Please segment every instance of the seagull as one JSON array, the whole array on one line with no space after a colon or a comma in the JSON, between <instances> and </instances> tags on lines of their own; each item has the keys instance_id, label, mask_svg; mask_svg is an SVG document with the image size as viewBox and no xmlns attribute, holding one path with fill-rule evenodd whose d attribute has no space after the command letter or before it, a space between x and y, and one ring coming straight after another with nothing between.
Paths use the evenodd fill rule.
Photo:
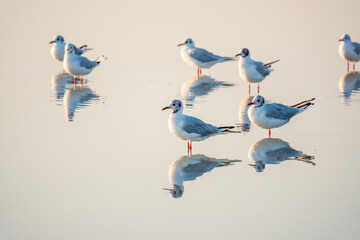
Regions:
<instances>
[{"instance_id":1,"label":"seagull","mask_svg":"<svg viewBox=\"0 0 360 240\"><path fill-rule=\"evenodd\" d=\"M86 75L92 72L92 70L98 66L102 61L106 60L107 59L103 56L99 57L95 61L91 61L85 57L76 55L75 51L75 47L73 44L69 43L65 46L66 51L64 59L63 64L65 71L73 76L74 76L74 82L76 85L76 76L81 76L81 83L83 79L83 75Z\"/></svg>"},{"instance_id":2,"label":"seagull","mask_svg":"<svg viewBox=\"0 0 360 240\"><path fill-rule=\"evenodd\" d=\"M250 93L250 83L258 83L258 94L259 92L259 83L263 81L272 71L274 71L271 67L272 64L277 62L281 60L279 58L278 60L268 63L265 64L262 62L255 61L251 59L249 50L247 48L243 48L235 57L236 57L240 56L239 63L238 62L239 73L242 79L248 82L249 84L249 95Z\"/></svg>"},{"instance_id":3,"label":"seagull","mask_svg":"<svg viewBox=\"0 0 360 240\"><path fill-rule=\"evenodd\" d=\"M54 44L51 49L51 54L55 60L61 61L62 62L64 58L65 52L65 46L66 44L64 40L63 36L59 35L57 36L53 37L55 38L48 44ZM75 46L74 45L74 50L76 55L81 55L86 51L92 49L87 48L87 45L84 45L78 48Z\"/></svg>"},{"instance_id":4,"label":"seagull","mask_svg":"<svg viewBox=\"0 0 360 240\"><path fill-rule=\"evenodd\" d=\"M204 49L195 47L194 41L190 38L186 39L181 43L176 46L182 46L181 53L182 58L184 62L193 67L197 68L197 77L201 76L202 72L202 68L210 68L217 63L236 60L236 58L228 57L223 57L215 55L212 53Z\"/></svg>"},{"instance_id":5,"label":"seagull","mask_svg":"<svg viewBox=\"0 0 360 240\"><path fill-rule=\"evenodd\" d=\"M314 158L314 156L308 155L300 151L293 149L289 144L289 143L278 138L265 138L258 141L253 144L249 150L248 155L249 158L252 162L250 166L254 167L257 172L262 172L265 168L266 164L279 164L286 160L295 160L300 161L312 164L313 166L317 165L312 161Z\"/></svg>"},{"instance_id":6,"label":"seagull","mask_svg":"<svg viewBox=\"0 0 360 240\"><path fill-rule=\"evenodd\" d=\"M237 160L219 159L206 156L202 154L195 154L197 155L183 156L172 162L169 171L169 180L173 188L163 188L164 190L168 190L173 198L178 198L182 196L184 192L184 182L189 181L194 181L205 173L210 172L214 169L218 167L223 167L232 165L236 162L241 162L241 160Z\"/></svg>"},{"instance_id":7,"label":"seagull","mask_svg":"<svg viewBox=\"0 0 360 240\"><path fill-rule=\"evenodd\" d=\"M301 102L292 106L287 106L277 103L266 104L264 98L258 94L248 105L254 105L249 108L248 113L251 122L264 129L269 129L269 139L271 136L271 129L280 127L288 123L290 119L299 113L305 110L310 106L315 104L311 102L316 99L314 98Z\"/></svg>"},{"instance_id":8,"label":"seagull","mask_svg":"<svg viewBox=\"0 0 360 240\"><path fill-rule=\"evenodd\" d=\"M188 153L192 151L192 141L203 141L209 137L226 133L233 132L240 133L237 131L231 131L230 129L234 128L234 126L230 126L218 127L208 124L197 118L183 114L183 103L179 100L173 100L170 104L161 110L171 109L172 112L169 118L168 123L169 129L172 134L181 139L187 141L187 147Z\"/></svg>"},{"instance_id":9,"label":"seagull","mask_svg":"<svg viewBox=\"0 0 360 240\"><path fill-rule=\"evenodd\" d=\"M349 71L349 61L352 61L353 63L353 69L355 72L355 62L358 62L360 59L360 44L356 42L352 42L350 36L347 34L343 34L339 40L341 42L339 48L338 47L339 54L343 59L347 61L347 71Z\"/></svg>"}]
</instances>

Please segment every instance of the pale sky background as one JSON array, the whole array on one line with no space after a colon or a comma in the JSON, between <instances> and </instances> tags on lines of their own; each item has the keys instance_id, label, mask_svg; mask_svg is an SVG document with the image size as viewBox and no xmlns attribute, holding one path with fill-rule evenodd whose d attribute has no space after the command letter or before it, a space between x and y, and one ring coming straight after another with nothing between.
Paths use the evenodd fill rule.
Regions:
<instances>
[{"instance_id":1,"label":"pale sky background","mask_svg":"<svg viewBox=\"0 0 360 240\"><path fill-rule=\"evenodd\" d=\"M360 164L358 158L360 103L359 93L353 93L346 105L339 93L338 81L346 72L346 62L339 57L337 50L340 36L346 32L356 41L360 42L359 17L360 1L76 1L0 1L0 67L0 107L2 115L0 146L0 239L12 240L35 239L237 239L355 239L359 234L360 195L358 190ZM173 162L186 154L186 143L171 135L167 126L168 113L160 111L170 100L181 97L180 92L184 82L194 77L197 72L182 61L177 43L190 36L197 45L219 55L234 56L243 47L250 49L253 59L265 62L282 59L272 67L276 70L261 84L261 93L268 101L279 102L290 105L315 96L315 105L283 127L273 131L273 137L282 139L298 150L315 157L316 166L296 161L285 161L279 164L267 164L263 173L257 173L249 165L248 153L251 146L267 136L267 130L252 126L249 133L215 137L199 143L194 143L194 153L214 158L239 159L243 162L207 173L193 181L184 183L185 191L182 198L174 199L161 188L169 187L169 168ZM64 35L65 41L80 45L85 44L94 49L85 55L92 60L103 54L109 58L87 77L86 87L100 97L77 107L73 122L68 122L65 114L67 103L65 98L55 99L53 78L62 71L62 64L51 59L49 42L57 34ZM239 76L236 62L218 64L202 72L218 81L230 83L235 86L219 89L195 100L194 107L184 111L216 126L239 123L239 103L248 96L247 84ZM68 84L63 90L65 94L71 91L72 86ZM252 94L256 94L254 84Z\"/></svg>"}]
</instances>

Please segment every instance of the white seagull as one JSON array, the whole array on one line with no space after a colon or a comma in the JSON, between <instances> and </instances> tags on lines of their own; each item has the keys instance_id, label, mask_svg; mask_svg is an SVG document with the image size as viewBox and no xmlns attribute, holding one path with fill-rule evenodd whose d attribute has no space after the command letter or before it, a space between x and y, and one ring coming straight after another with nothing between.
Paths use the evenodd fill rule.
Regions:
<instances>
[{"instance_id":1,"label":"white seagull","mask_svg":"<svg viewBox=\"0 0 360 240\"><path fill-rule=\"evenodd\" d=\"M53 37L55 38L48 44L54 44L51 49L51 54L55 60L61 61L62 62L64 58L65 52L65 46L66 44L64 40L63 36L59 35L57 36ZM84 45L78 48L75 46L74 45L74 50L76 55L81 55L86 51L92 49L87 48L87 45Z\"/></svg>"},{"instance_id":2,"label":"white seagull","mask_svg":"<svg viewBox=\"0 0 360 240\"><path fill-rule=\"evenodd\" d=\"M161 110L171 109L172 112L169 118L168 123L169 129L172 134L181 139L187 141L187 145L188 153L192 151L192 141L203 141L209 137L230 132L239 132L229 130L235 127L231 126L218 127L208 124L197 118L183 114L183 103L179 100L173 100L170 104Z\"/></svg>"},{"instance_id":3,"label":"white seagull","mask_svg":"<svg viewBox=\"0 0 360 240\"><path fill-rule=\"evenodd\" d=\"M347 34L343 34L341 38L338 40L341 42L338 49L339 53L339 54L343 59L347 61L347 71L349 71L349 61L353 62L353 69L355 72L355 62L358 62L360 59L360 44L356 42L352 42L350 36Z\"/></svg>"},{"instance_id":4,"label":"white seagull","mask_svg":"<svg viewBox=\"0 0 360 240\"><path fill-rule=\"evenodd\" d=\"M81 82L83 79L83 75L86 75L92 72L92 70L98 66L102 61L106 60L107 59L103 56L102 56L98 58L94 61L90 61L90 60L82 56L76 55L75 51L75 47L73 44L69 43L65 46L66 51L64 59L63 64L65 71L73 76L74 76L74 83L76 83L76 76L80 76L81 78Z\"/></svg>"},{"instance_id":5,"label":"white seagull","mask_svg":"<svg viewBox=\"0 0 360 240\"><path fill-rule=\"evenodd\" d=\"M204 49L195 47L194 41L190 38L186 39L181 43L176 46L182 46L181 53L182 58L184 61L186 63L192 67L197 68L197 73L198 77L201 76L202 72L202 68L210 68L217 63L236 60L236 58L228 57L224 57L218 56Z\"/></svg>"},{"instance_id":6,"label":"white seagull","mask_svg":"<svg viewBox=\"0 0 360 240\"><path fill-rule=\"evenodd\" d=\"M280 127L288 123L290 119L299 113L304 111L310 106L315 104L311 102L316 99L314 98L301 102L292 106L286 106L282 104L276 103L266 104L264 98L258 94L248 105L253 105L248 109L248 114L251 121L253 123L260 127L265 129L269 129L269 137L271 137L271 129Z\"/></svg>"},{"instance_id":7,"label":"white seagull","mask_svg":"<svg viewBox=\"0 0 360 240\"><path fill-rule=\"evenodd\" d=\"M278 62L280 59L277 60L269 63L264 64L263 62L255 61L251 59L249 50L247 48L243 48L235 57L236 57L240 56L239 63L238 62L239 73L242 79L248 82L249 84L249 95L250 93L250 83L258 83L258 94L259 92L259 83L263 81L272 71L274 71L275 70L271 69L271 64Z\"/></svg>"}]
</instances>

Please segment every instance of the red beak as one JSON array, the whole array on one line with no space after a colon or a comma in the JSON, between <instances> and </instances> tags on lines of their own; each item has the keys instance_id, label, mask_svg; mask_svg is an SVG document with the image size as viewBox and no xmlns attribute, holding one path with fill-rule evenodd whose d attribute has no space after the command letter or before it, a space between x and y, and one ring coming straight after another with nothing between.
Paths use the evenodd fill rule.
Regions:
<instances>
[{"instance_id":1,"label":"red beak","mask_svg":"<svg viewBox=\"0 0 360 240\"><path fill-rule=\"evenodd\" d=\"M55 41L50 41L49 44L55 43Z\"/></svg>"},{"instance_id":2,"label":"red beak","mask_svg":"<svg viewBox=\"0 0 360 240\"><path fill-rule=\"evenodd\" d=\"M247 106L254 105L254 104L255 103L251 102L247 104L249 105Z\"/></svg>"},{"instance_id":3,"label":"red beak","mask_svg":"<svg viewBox=\"0 0 360 240\"><path fill-rule=\"evenodd\" d=\"M182 42L181 44L176 45L179 46L177 47L184 45Z\"/></svg>"},{"instance_id":4,"label":"red beak","mask_svg":"<svg viewBox=\"0 0 360 240\"><path fill-rule=\"evenodd\" d=\"M339 39L339 41L345 41L343 39Z\"/></svg>"},{"instance_id":5,"label":"red beak","mask_svg":"<svg viewBox=\"0 0 360 240\"><path fill-rule=\"evenodd\" d=\"M239 53L234 56L236 57L241 56L241 54Z\"/></svg>"},{"instance_id":6,"label":"red beak","mask_svg":"<svg viewBox=\"0 0 360 240\"><path fill-rule=\"evenodd\" d=\"M162 111L168 109L169 109L171 108L167 106L163 108L162 107Z\"/></svg>"}]
</instances>

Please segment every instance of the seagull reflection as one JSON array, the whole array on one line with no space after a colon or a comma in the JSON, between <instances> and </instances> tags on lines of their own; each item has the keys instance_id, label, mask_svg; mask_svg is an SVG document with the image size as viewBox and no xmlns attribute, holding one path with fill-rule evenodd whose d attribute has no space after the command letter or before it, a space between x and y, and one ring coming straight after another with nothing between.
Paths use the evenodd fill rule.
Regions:
<instances>
[{"instance_id":1,"label":"seagull reflection","mask_svg":"<svg viewBox=\"0 0 360 240\"><path fill-rule=\"evenodd\" d=\"M256 172L262 172L265 168L265 164L279 164L286 160L295 160L304 162L309 163L313 165L317 165L312 161L314 158L314 156L307 155L301 152L290 147L289 143L280 139L276 138L265 138L261 140L254 143L251 147L248 154L249 159L254 163L248 165L255 167Z\"/></svg>"},{"instance_id":2,"label":"seagull reflection","mask_svg":"<svg viewBox=\"0 0 360 240\"><path fill-rule=\"evenodd\" d=\"M227 166L231 165L236 162L242 162L238 160L218 159L209 157L201 154L197 154L195 155L189 155L183 156L176 160L172 162L169 171L169 180L173 188L164 188L164 190L168 190L172 196L172 197L177 198L182 196L184 192L184 188L183 183L186 181L192 181L201 176L205 173L213 170L214 168L219 167Z\"/></svg>"},{"instance_id":3,"label":"seagull reflection","mask_svg":"<svg viewBox=\"0 0 360 240\"><path fill-rule=\"evenodd\" d=\"M251 127L251 122L248 116L248 110L250 106L248 104L253 101L251 100L255 97L253 96L250 96L243 98L239 106L239 121L240 121L238 125L242 132L249 132Z\"/></svg>"},{"instance_id":4,"label":"seagull reflection","mask_svg":"<svg viewBox=\"0 0 360 240\"><path fill-rule=\"evenodd\" d=\"M229 87L233 86L233 84L217 81L209 76L204 75L200 77L194 77L190 79L183 84L181 89L181 93L182 99L186 102L186 106L193 106L196 97L202 97L213 91L217 88L224 87Z\"/></svg>"},{"instance_id":5,"label":"seagull reflection","mask_svg":"<svg viewBox=\"0 0 360 240\"><path fill-rule=\"evenodd\" d=\"M72 87L73 83L73 77L66 73L62 72L56 74L51 77L51 91L53 95L53 97L57 100L61 100L64 96L66 89L68 89Z\"/></svg>"},{"instance_id":6,"label":"seagull reflection","mask_svg":"<svg viewBox=\"0 0 360 240\"><path fill-rule=\"evenodd\" d=\"M350 99L352 93L358 91L360 87L360 72L348 72L341 77L339 81L339 89L340 93L344 100L344 103L346 103L351 100Z\"/></svg>"},{"instance_id":7,"label":"seagull reflection","mask_svg":"<svg viewBox=\"0 0 360 240\"><path fill-rule=\"evenodd\" d=\"M91 89L85 86L74 86L73 88L69 89L66 90L63 100L67 121L73 121L75 112L78 109L86 107L90 105L91 103L100 99L100 97L94 93Z\"/></svg>"}]
</instances>

